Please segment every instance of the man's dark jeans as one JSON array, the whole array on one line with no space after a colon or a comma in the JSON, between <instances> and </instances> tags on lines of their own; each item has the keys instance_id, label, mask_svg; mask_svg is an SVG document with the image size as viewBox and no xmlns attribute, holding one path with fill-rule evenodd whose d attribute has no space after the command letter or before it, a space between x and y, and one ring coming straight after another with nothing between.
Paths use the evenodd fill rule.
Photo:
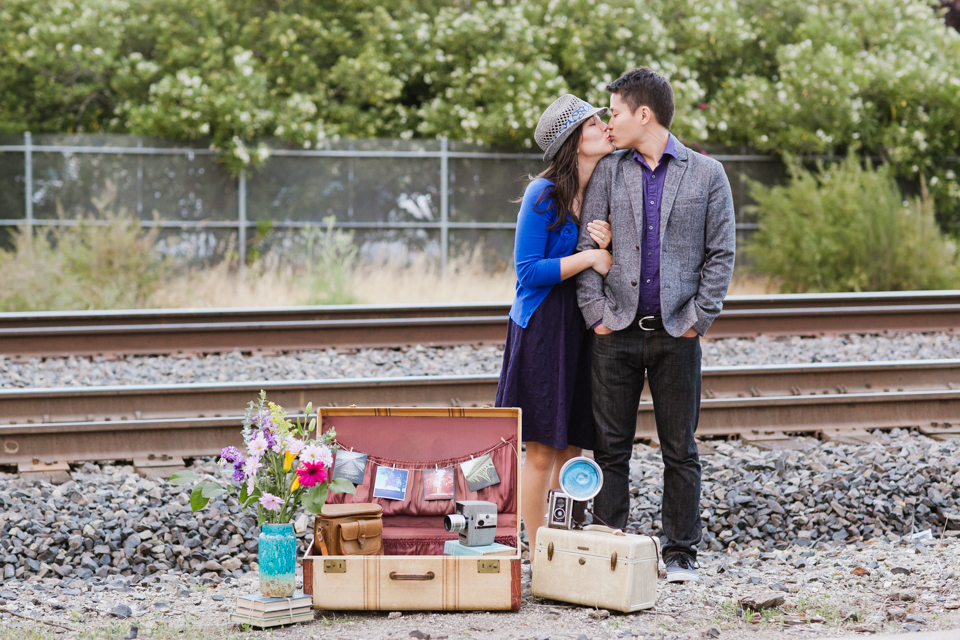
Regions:
<instances>
[{"instance_id":1,"label":"man's dark jeans","mask_svg":"<svg viewBox=\"0 0 960 640\"><path fill-rule=\"evenodd\" d=\"M701 540L700 496L701 486L701 467L694 435L699 419L701 387L701 350L698 338L673 338L665 330L647 331L630 328L610 334L594 336L592 359L592 383L593 405L597 434L594 456L603 471L603 487L594 500L594 510L599 519L613 527L622 528L627 525L629 510L629 467L636 430L638 406L646 372L649 380L662 456L665 467L662 507L663 552L684 551L696 558L696 546Z\"/></svg>"}]
</instances>

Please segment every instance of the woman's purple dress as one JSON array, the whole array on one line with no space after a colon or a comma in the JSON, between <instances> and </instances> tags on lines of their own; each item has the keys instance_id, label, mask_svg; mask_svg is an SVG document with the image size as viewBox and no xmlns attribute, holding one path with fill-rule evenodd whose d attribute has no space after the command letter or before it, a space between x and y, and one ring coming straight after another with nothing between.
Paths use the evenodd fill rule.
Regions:
<instances>
[{"instance_id":1,"label":"woman's purple dress","mask_svg":"<svg viewBox=\"0 0 960 640\"><path fill-rule=\"evenodd\" d=\"M586 329L577 300L575 277L555 285L533 314L526 328L522 328L510 319L496 400L496 407L519 407L522 411L522 440L536 442L560 449L575 446L592 450L595 438L591 399L590 355L593 333Z\"/></svg>"}]
</instances>

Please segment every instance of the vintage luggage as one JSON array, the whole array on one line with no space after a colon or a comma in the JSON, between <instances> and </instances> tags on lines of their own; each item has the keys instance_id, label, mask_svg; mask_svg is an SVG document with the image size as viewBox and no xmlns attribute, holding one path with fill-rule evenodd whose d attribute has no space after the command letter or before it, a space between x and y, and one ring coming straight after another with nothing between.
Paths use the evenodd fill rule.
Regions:
<instances>
[{"instance_id":1,"label":"vintage luggage","mask_svg":"<svg viewBox=\"0 0 960 640\"><path fill-rule=\"evenodd\" d=\"M378 555L383 553L382 530L382 506L374 503L362 503L358 504L326 504L322 507L320 515L315 518L313 548L323 555Z\"/></svg>"},{"instance_id":2,"label":"vintage luggage","mask_svg":"<svg viewBox=\"0 0 960 640\"><path fill-rule=\"evenodd\" d=\"M627 534L604 527L589 526L582 530L540 528L537 533L531 590L532 596L625 612L630 612L653 607L656 601L659 555L659 541L651 536Z\"/></svg>"},{"instance_id":3,"label":"vintage luggage","mask_svg":"<svg viewBox=\"0 0 960 640\"><path fill-rule=\"evenodd\" d=\"M311 546L303 561L304 591L313 594L314 608L332 610L507 610L520 608L521 570L519 551L508 557L444 556L444 542L457 539L457 533L444 531L443 517L455 511L455 500L484 500L497 504L498 518L495 542L518 549L519 529L520 409L494 408L350 408L320 408L320 429L335 429L341 448L367 454L363 483L358 486L356 495L332 494L330 503L378 503L383 509L383 555L323 556ZM459 464L490 453L500 483L471 492ZM406 488L402 499L390 500L372 496L378 467L408 470ZM454 468L454 499L424 500L423 470Z\"/></svg>"}]
</instances>

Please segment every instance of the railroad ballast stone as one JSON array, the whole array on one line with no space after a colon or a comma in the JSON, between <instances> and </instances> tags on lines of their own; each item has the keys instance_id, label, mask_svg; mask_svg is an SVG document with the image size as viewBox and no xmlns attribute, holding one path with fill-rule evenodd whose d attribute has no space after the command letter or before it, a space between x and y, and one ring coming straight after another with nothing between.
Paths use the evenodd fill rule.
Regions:
<instances>
[{"instance_id":1,"label":"railroad ballast stone","mask_svg":"<svg viewBox=\"0 0 960 640\"><path fill-rule=\"evenodd\" d=\"M736 441L718 443L715 454L701 456L703 471L701 510L704 532L703 546L718 550L731 547L756 546L768 549L793 544L804 546L884 537L894 539L928 530L937 537L945 530L960 529L957 513L960 496L960 440L939 442L906 430L895 429L867 445L854 445L812 441L813 447L807 450L763 451ZM630 525L644 531L660 531L663 467L659 450L637 444L633 453L632 482L640 491L631 497ZM806 564L802 556L794 559L794 567L801 570Z\"/></svg>"},{"instance_id":2,"label":"railroad ballast stone","mask_svg":"<svg viewBox=\"0 0 960 640\"><path fill-rule=\"evenodd\" d=\"M110 359L99 357L43 358L20 362L0 357L0 388L44 388L68 386L141 385L318 379L498 374L502 363L503 345L438 347L418 346L379 349L295 351L275 355L245 354L238 351L198 356L127 356ZM887 336L853 334L840 336L718 339L703 341L703 363L707 366L721 366L960 358L960 336L946 333L901 333Z\"/></svg>"},{"instance_id":3,"label":"railroad ballast stone","mask_svg":"<svg viewBox=\"0 0 960 640\"><path fill-rule=\"evenodd\" d=\"M934 537L960 529L957 504L960 497L960 440L939 442L911 432L895 430L866 445L819 443L804 451L763 451L737 441L719 443L714 454L702 456L703 476L701 507L704 530L703 552L756 547L767 552L793 545L806 548L882 538L891 541L929 530ZM7 583L35 579L106 581L118 576L191 575L211 580L241 575L255 568L258 530L253 516L242 511L233 497L218 497L204 510L194 514L189 507L190 488L139 477L131 466L85 463L72 468L73 481L59 486L0 473L0 568L4 576L4 595ZM663 469L659 450L637 444L632 461L631 526L650 532L659 532ZM812 551L796 554L788 561L794 570L808 570ZM195 460L191 467L199 473L219 473L212 460ZM913 566L894 564L884 570L911 580ZM301 555L312 530L306 526L298 538ZM955 578L957 566L944 568ZM878 568L869 564L862 569L872 573Z\"/></svg>"}]
</instances>

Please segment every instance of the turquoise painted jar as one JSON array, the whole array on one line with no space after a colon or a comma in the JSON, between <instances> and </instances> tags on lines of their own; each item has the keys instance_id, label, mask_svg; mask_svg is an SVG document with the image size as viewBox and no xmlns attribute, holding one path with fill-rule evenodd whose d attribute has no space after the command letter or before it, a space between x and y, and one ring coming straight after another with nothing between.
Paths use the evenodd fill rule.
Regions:
<instances>
[{"instance_id":1,"label":"turquoise painted jar","mask_svg":"<svg viewBox=\"0 0 960 640\"><path fill-rule=\"evenodd\" d=\"M264 524L259 535L258 547L259 580L261 593L268 597L289 597L294 594L296 585L296 540L292 523L284 524Z\"/></svg>"}]
</instances>

